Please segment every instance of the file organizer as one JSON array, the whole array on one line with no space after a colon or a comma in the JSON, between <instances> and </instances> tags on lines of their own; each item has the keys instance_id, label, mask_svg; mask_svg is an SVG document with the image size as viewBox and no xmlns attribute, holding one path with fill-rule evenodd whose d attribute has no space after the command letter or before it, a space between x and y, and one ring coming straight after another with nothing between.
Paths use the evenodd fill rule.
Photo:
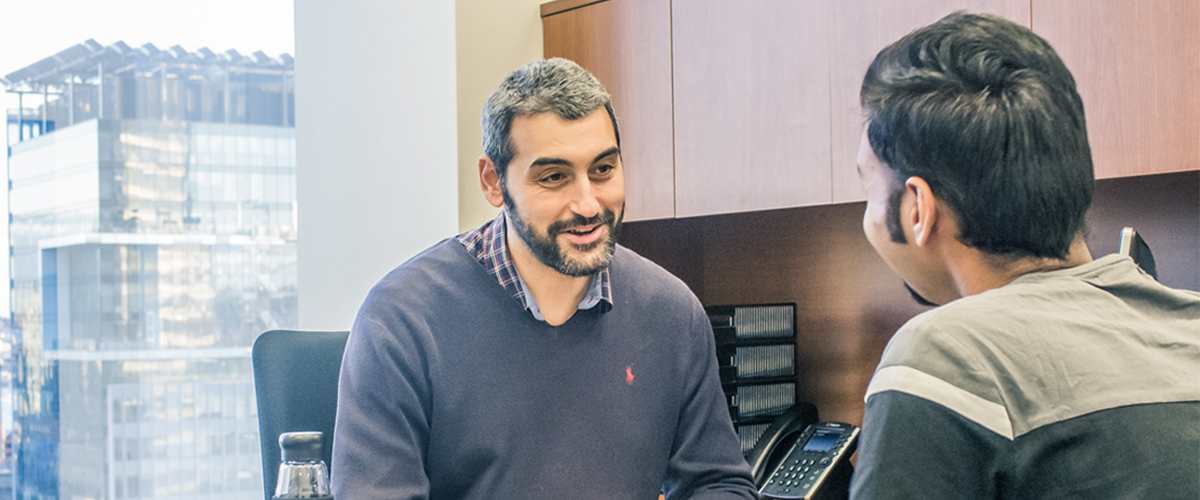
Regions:
<instances>
[{"instance_id":1,"label":"file organizer","mask_svg":"<svg viewBox=\"0 0 1200 500\"><path fill-rule=\"evenodd\" d=\"M721 381L735 429L738 433L743 454L747 454L774 419L796 403L795 338L795 304L777 304L773 305L714 306L705 308L714 331Z\"/></svg>"}]
</instances>

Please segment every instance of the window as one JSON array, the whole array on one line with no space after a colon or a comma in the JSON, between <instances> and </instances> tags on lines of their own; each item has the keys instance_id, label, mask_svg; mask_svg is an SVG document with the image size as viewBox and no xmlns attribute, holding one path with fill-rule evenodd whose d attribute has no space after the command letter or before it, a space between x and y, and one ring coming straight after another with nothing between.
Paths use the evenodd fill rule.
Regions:
<instances>
[{"instance_id":1,"label":"window","mask_svg":"<svg viewBox=\"0 0 1200 500\"><path fill-rule=\"evenodd\" d=\"M52 23L9 23L36 26L37 32L7 30L0 37L25 36L0 58L0 82L5 88L10 257L4 313L11 307L11 329L0 340L12 348L5 369L2 430L15 443L0 469L21 472L15 479L15 498L182 498L259 499L263 490L249 347L262 330L297 327L294 96L291 0L268 0L246 4L223 0L183 3L122 0L62 6L28 2L13 7L18 18L59 20Z\"/></svg>"}]
</instances>

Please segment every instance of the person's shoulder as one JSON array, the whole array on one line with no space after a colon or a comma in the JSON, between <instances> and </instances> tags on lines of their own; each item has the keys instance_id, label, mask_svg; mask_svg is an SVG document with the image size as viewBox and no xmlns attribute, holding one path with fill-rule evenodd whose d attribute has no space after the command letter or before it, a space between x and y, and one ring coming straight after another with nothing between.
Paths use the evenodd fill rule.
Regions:
<instances>
[{"instance_id":1,"label":"person's shoulder","mask_svg":"<svg viewBox=\"0 0 1200 500\"><path fill-rule=\"evenodd\" d=\"M955 329L966 328L971 324L979 322L980 314L991 315L996 309L986 302L979 302L970 297L965 297L940 306L921 312L907 321L897 332L897 336L921 338L938 335L949 328Z\"/></svg>"},{"instance_id":2,"label":"person's shoulder","mask_svg":"<svg viewBox=\"0 0 1200 500\"><path fill-rule=\"evenodd\" d=\"M1129 257L1116 254L1110 254L1097 259L1091 263L1072 269L1071 277L1085 284L1094 293L1108 294L1127 300L1156 305L1161 310L1182 312L1191 311L1192 317L1199 319L1195 314L1200 311L1200 291L1175 288L1165 285L1147 273Z\"/></svg>"},{"instance_id":3,"label":"person's shoulder","mask_svg":"<svg viewBox=\"0 0 1200 500\"><path fill-rule=\"evenodd\" d=\"M379 301L394 302L401 297L407 301L417 301L436 298L438 290L454 287L468 277L479 266L470 256L460 242L455 238L446 238L410 258L392 270L375 283L368 294L364 307Z\"/></svg>"},{"instance_id":4,"label":"person's shoulder","mask_svg":"<svg viewBox=\"0 0 1200 500\"><path fill-rule=\"evenodd\" d=\"M1040 295L1036 290L1001 287L978 294L963 297L925 311L911 318L898 332L903 332L907 335L925 337L942 334L949 330L954 332L955 336L969 335L975 332L989 332L993 330L1007 331L1015 311L1020 310L1020 304Z\"/></svg>"},{"instance_id":5,"label":"person's shoulder","mask_svg":"<svg viewBox=\"0 0 1200 500\"><path fill-rule=\"evenodd\" d=\"M617 245L609 268L614 287L629 288L657 293L678 293L694 298L694 295L682 280L656 263L625 247Z\"/></svg>"},{"instance_id":6,"label":"person's shoulder","mask_svg":"<svg viewBox=\"0 0 1200 500\"><path fill-rule=\"evenodd\" d=\"M457 267L457 263L465 257L469 257L461 243L455 238L445 238L404 261L383 277L379 282L383 283L397 279L411 273L435 272L441 269Z\"/></svg>"},{"instance_id":7,"label":"person's shoulder","mask_svg":"<svg viewBox=\"0 0 1200 500\"><path fill-rule=\"evenodd\" d=\"M881 359L880 368L891 366L908 366L947 380L955 380L961 385L989 386L994 383L986 373L996 369L990 360L999 357L1025 360L1035 357L1050 355L1055 343L1045 335L1045 328L1064 324L1064 304L1054 299L1063 295L1061 283L1044 280L1036 281L1027 280L1019 286L1008 285L958 299L923 312L908 320L890 339ZM1029 352L1030 346L1041 346L1041 351Z\"/></svg>"},{"instance_id":8,"label":"person's shoulder","mask_svg":"<svg viewBox=\"0 0 1200 500\"><path fill-rule=\"evenodd\" d=\"M890 339L881 360L880 366L901 365L919 367L931 373L953 372L956 366L973 363L979 351L995 344L999 337L1011 334L1012 309L976 295L959 299L923 312L910 319Z\"/></svg>"},{"instance_id":9,"label":"person's shoulder","mask_svg":"<svg viewBox=\"0 0 1200 500\"><path fill-rule=\"evenodd\" d=\"M610 268L625 273L645 273L652 279L669 279L673 281L680 281L674 275L656 263L642 256L633 250L618 244L615 248L614 255Z\"/></svg>"}]
</instances>

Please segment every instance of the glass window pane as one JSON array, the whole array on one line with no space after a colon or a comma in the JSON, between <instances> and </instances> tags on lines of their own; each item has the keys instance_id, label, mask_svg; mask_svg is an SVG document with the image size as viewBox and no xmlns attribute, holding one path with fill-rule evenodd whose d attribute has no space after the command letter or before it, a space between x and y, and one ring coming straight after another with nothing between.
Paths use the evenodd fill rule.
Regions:
<instances>
[{"instance_id":1,"label":"glass window pane","mask_svg":"<svg viewBox=\"0 0 1200 500\"><path fill-rule=\"evenodd\" d=\"M16 346L0 366L15 366L12 403L0 405L0 430L22 429L14 451L0 456L0 468L17 471L13 483L21 498L202 498L261 499L262 485L249 348L268 323L279 328L298 328L293 207L295 199L294 130L282 124L282 103L293 101L292 0L260 0L251 8L235 2L173 2L167 4L114 0L74 4L68 17L87 20L87 40L78 29L47 29L44 20L65 20L60 3L27 2L19 18L4 24L6 33L30 29L0 60L46 61L34 71L0 65L0 75L18 75L12 87L37 91L20 95L4 92L5 108L31 120L6 126L10 187L8 194L10 257L0 283L11 284L0 308L11 306L13 339L0 335L0 344ZM129 18L154 19L153 23L127 23Z\"/></svg>"}]
</instances>

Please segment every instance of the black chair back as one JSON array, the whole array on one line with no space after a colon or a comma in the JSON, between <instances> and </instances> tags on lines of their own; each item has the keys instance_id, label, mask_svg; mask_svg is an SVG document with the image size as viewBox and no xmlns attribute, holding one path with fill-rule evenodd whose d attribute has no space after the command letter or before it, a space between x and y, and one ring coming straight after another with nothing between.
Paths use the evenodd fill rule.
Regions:
<instances>
[{"instance_id":1,"label":"black chair back","mask_svg":"<svg viewBox=\"0 0 1200 500\"><path fill-rule=\"evenodd\" d=\"M1157 280L1157 273L1155 261L1152 253L1148 245L1137 231L1130 227L1124 227L1121 234L1118 253L1122 255L1131 257L1133 261L1149 275Z\"/></svg>"},{"instance_id":2,"label":"black chair back","mask_svg":"<svg viewBox=\"0 0 1200 500\"><path fill-rule=\"evenodd\" d=\"M324 432L323 453L325 463L331 465L332 441L336 414L338 381L342 357L348 335L347 331L313 331L271 330L260 335L252 347L252 357L262 457L265 500L270 500L274 492L280 459L279 435L285 432L316 431Z\"/></svg>"}]
</instances>

